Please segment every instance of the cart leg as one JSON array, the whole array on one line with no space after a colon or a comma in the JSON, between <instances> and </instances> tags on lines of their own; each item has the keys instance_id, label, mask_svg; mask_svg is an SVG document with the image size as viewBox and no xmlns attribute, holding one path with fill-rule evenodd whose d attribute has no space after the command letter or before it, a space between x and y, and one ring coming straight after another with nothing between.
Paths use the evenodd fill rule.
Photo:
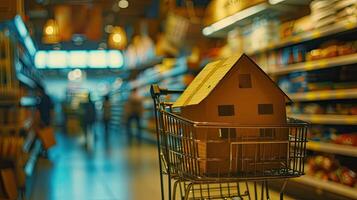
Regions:
<instances>
[{"instance_id":1,"label":"cart leg","mask_svg":"<svg viewBox=\"0 0 357 200\"><path fill-rule=\"evenodd\" d=\"M172 196L173 194L172 199L175 200L176 198L176 192L178 184L180 184L180 180L176 180L174 183L173 187L173 191Z\"/></svg>"},{"instance_id":2,"label":"cart leg","mask_svg":"<svg viewBox=\"0 0 357 200\"><path fill-rule=\"evenodd\" d=\"M193 183L190 183L190 185L189 183L185 189L185 195L183 199L186 200L189 198L189 193L192 187L193 187Z\"/></svg>"},{"instance_id":3,"label":"cart leg","mask_svg":"<svg viewBox=\"0 0 357 200\"><path fill-rule=\"evenodd\" d=\"M155 114L156 124L157 147L158 153L159 168L160 172L160 177L161 195L161 200L163 200L165 199L164 192L163 175L161 159L161 152L160 139L159 128L159 123L160 123L158 118L157 107L157 101L154 99Z\"/></svg>"},{"instance_id":4,"label":"cart leg","mask_svg":"<svg viewBox=\"0 0 357 200\"><path fill-rule=\"evenodd\" d=\"M248 195L248 199L251 200L251 198L249 188L247 180L245 183L246 187L246 191L245 194Z\"/></svg>"},{"instance_id":5,"label":"cart leg","mask_svg":"<svg viewBox=\"0 0 357 200\"><path fill-rule=\"evenodd\" d=\"M169 171L168 173L168 177L167 175L168 179L168 199L171 200L172 199L171 192L171 175ZM169 167L168 170L170 170Z\"/></svg>"},{"instance_id":6,"label":"cart leg","mask_svg":"<svg viewBox=\"0 0 357 200\"><path fill-rule=\"evenodd\" d=\"M257 184L255 180L254 182L254 190L255 196L255 200L258 200L257 188Z\"/></svg>"},{"instance_id":7,"label":"cart leg","mask_svg":"<svg viewBox=\"0 0 357 200\"><path fill-rule=\"evenodd\" d=\"M284 191L286 187L288 179L285 179L282 187L280 193L280 200L283 200L284 198Z\"/></svg>"},{"instance_id":8,"label":"cart leg","mask_svg":"<svg viewBox=\"0 0 357 200\"><path fill-rule=\"evenodd\" d=\"M261 200L264 200L264 182L263 180L261 187Z\"/></svg>"},{"instance_id":9,"label":"cart leg","mask_svg":"<svg viewBox=\"0 0 357 200\"><path fill-rule=\"evenodd\" d=\"M267 200L270 200L269 190L268 185L268 181L263 181L265 182L266 192L266 196Z\"/></svg>"}]
</instances>

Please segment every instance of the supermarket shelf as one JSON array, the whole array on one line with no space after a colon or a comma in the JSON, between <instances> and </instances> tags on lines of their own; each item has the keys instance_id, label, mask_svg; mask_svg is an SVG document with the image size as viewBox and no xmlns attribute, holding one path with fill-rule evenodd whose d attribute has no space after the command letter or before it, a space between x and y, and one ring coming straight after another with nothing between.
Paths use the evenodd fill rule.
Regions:
<instances>
[{"instance_id":1,"label":"supermarket shelf","mask_svg":"<svg viewBox=\"0 0 357 200\"><path fill-rule=\"evenodd\" d=\"M337 183L330 181L326 181L319 179L306 175L301 177L292 179L290 180L292 181L303 184L308 185L321 190L326 191L337 194L343 196L353 199L357 199L357 192L356 188L350 187Z\"/></svg>"},{"instance_id":2,"label":"supermarket shelf","mask_svg":"<svg viewBox=\"0 0 357 200\"><path fill-rule=\"evenodd\" d=\"M357 115L331 115L307 114L290 114L289 117L290 117L302 120L307 121L313 124L325 124L344 125L357 125Z\"/></svg>"},{"instance_id":3,"label":"supermarket shelf","mask_svg":"<svg viewBox=\"0 0 357 200\"><path fill-rule=\"evenodd\" d=\"M130 82L130 89L139 88L144 86L148 86L151 84L153 84L170 77L172 77L185 73L188 69L185 63L186 63L186 60L184 59L178 59L176 66L175 66L171 69L165 72L161 73L159 73L151 77L147 77L138 79Z\"/></svg>"},{"instance_id":4,"label":"supermarket shelf","mask_svg":"<svg viewBox=\"0 0 357 200\"><path fill-rule=\"evenodd\" d=\"M300 93L292 93L287 95L294 101L300 101L298 102L305 101L314 101L327 100L346 99L356 99L357 97L357 89L339 89L335 90L331 90L315 91Z\"/></svg>"},{"instance_id":5,"label":"supermarket shelf","mask_svg":"<svg viewBox=\"0 0 357 200\"><path fill-rule=\"evenodd\" d=\"M310 61L301 63L294 64L283 66L279 66L269 72L269 74L274 75L280 75L287 74L292 72L305 71L317 70L320 69L333 67L352 64L357 63L357 54L352 54L350 55L338 56L338 57L323 59L314 61Z\"/></svg>"},{"instance_id":6,"label":"supermarket shelf","mask_svg":"<svg viewBox=\"0 0 357 200\"><path fill-rule=\"evenodd\" d=\"M274 43L270 44L263 48L251 51L245 52L249 55L253 55L271 50L279 48L290 45L292 45L312 40L319 38L330 36L335 34L355 29L357 27L357 23L350 22L346 21L340 21L342 22L338 22L333 25L324 27L310 31L305 32L292 36L282 39L277 43Z\"/></svg>"},{"instance_id":7,"label":"supermarket shelf","mask_svg":"<svg viewBox=\"0 0 357 200\"><path fill-rule=\"evenodd\" d=\"M337 154L342 155L354 157L357 157L357 147L353 146L337 144L323 142L309 141L307 144L307 149L309 150L327 153Z\"/></svg>"},{"instance_id":8,"label":"supermarket shelf","mask_svg":"<svg viewBox=\"0 0 357 200\"><path fill-rule=\"evenodd\" d=\"M154 58L150 60L140 64L134 67L124 69L125 72L138 71L144 70L151 67L161 63L163 61L163 57L157 57L155 58Z\"/></svg>"},{"instance_id":9,"label":"supermarket shelf","mask_svg":"<svg viewBox=\"0 0 357 200\"><path fill-rule=\"evenodd\" d=\"M292 0L278 0L280 1L272 0L268 0L270 1L263 2L244 9L222 19L212 24L207 26L202 30L202 34L208 37L222 38L226 37L227 33L235 28L240 25L243 25L252 21L255 17L267 14L271 15L280 16L284 16L285 19L289 19L293 18L297 14L297 10L294 6L295 2L299 2L296 4L300 6L304 5L308 5L309 1L305 0L298 0L300 1Z\"/></svg>"},{"instance_id":10,"label":"supermarket shelf","mask_svg":"<svg viewBox=\"0 0 357 200\"><path fill-rule=\"evenodd\" d=\"M30 152L30 150L32 146L36 139L36 135L34 131L32 131L28 132L28 133L25 140L23 147L24 152Z\"/></svg>"},{"instance_id":11,"label":"supermarket shelf","mask_svg":"<svg viewBox=\"0 0 357 200\"><path fill-rule=\"evenodd\" d=\"M5 88L0 88L0 99L16 98L19 97L20 93L20 91L18 89L14 88L9 88L11 89Z\"/></svg>"},{"instance_id":12,"label":"supermarket shelf","mask_svg":"<svg viewBox=\"0 0 357 200\"><path fill-rule=\"evenodd\" d=\"M42 149L40 140L35 140L34 146L31 151L28 159L24 167L25 173L27 176L31 176L33 173L36 163L37 160L40 153Z\"/></svg>"}]
</instances>

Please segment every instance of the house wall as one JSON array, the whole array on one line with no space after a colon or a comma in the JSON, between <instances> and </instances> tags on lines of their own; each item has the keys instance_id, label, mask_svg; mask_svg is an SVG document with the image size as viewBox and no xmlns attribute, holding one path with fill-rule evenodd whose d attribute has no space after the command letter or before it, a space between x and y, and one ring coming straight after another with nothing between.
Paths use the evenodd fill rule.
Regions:
<instances>
[{"instance_id":1,"label":"house wall","mask_svg":"<svg viewBox=\"0 0 357 200\"><path fill-rule=\"evenodd\" d=\"M190 106L182 108L182 115L187 118L195 121L210 122L224 122L245 125L282 125L286 123L285 97L260 70L255 67L248 58L242 57L239 63L239 67L233 67L228 73L207 97L198 105ZM219 127L213 128L200 129L196 131L198 151L200 159L199 164L200 169L203 174L225 174L246 171L257 171L270 169L274 169L286 166L285 160L287 160L287 144L268 144L258 145L254 144L246 145L235 145L231 146L231 142L238 141L246 136L257 138L256 140L260 140L260 129L236 129L236 138L225 139L219 137ZM251 74L252 88L239 88L239 74ZM234 105L234 116L219 116L218 111L218 105ZM273 104L273 114L267 115L260 115L258 112L258 104ZM285 128L284 130L275 131L274 140L282 140L286 141L288 137L288 133Z\"/></svg>"},{"instance_id":2,"label":"house wall","mask_svg":"<svg viewBox=\"0 0 357 200\"><path fill-rule=\"evenodd\" d=\"M240 67L233 67L227 76L226 75L223 79L209 95L204 101L206 108L206 120L214 122L225 122L249 125L271 125L286 124L285 96L279 91L279 89L272 85L271 81L255 67L251 63L247 58L242 57L239 63ZM235 106L235 116L218 116L218 105L228 105L230 104ZM239 88L239 74L251 74L252 88ZM272 115L258 115L258 104L273 104L274 112Z\"/></svg>"}]
</instances>

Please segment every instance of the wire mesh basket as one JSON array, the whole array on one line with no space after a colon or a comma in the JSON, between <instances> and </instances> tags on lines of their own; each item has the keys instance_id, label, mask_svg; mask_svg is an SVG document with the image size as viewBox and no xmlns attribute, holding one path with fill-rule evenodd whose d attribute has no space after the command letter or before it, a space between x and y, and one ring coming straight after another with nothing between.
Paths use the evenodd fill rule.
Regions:
<instances>
[{"instance_id":1,"label":"wire mesh basket","mask_svg":"<svg viewBox=\"0 0 357 200\"><path fill-rule=\"evenodd\" d=\"M184 118L177 113L173 112L172 103L167 103L160 99L161 95L181 92L175 91L164 90L157 87L152 87L152 93L154 101L157 131L158 147L159 154L161 158L160 170L171 177L175 177L182 182L188 182L200 185L204 183L211 184L218 184L218 188L222 187L222 183L236 183L244 181L256 181L260 180L265 181L271 179L282 179L298 177L304 174L304 165L306 153L306 148L308 124L302 121L288 118L286 124L281 125L245 125L229 123L205 122L197 122ZM193 186L188 189L196 188Z\"/></svg>"}]
</instances>

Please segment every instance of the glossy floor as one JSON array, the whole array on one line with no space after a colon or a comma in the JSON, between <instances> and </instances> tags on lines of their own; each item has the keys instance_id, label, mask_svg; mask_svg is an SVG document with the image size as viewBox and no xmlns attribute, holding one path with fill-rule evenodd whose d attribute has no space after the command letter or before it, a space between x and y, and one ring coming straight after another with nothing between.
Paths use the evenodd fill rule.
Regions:
<instances>
[{"instance_id":1,"label":"glossy floor","mask_svg":"<svg viewBox=\"0 0 357 200\"><path fill-rule=\"evenodd\" d=\"M57 134L58 145L51 150L49 156L49 160L41 159L37 166L36 173L30 199L35 200L122 200L160 200L160 187L156 145L144 143L140 145L136 144L128 145L126 141L126 137L119 131L112 131L106 143L103 134L98 134L96 141L91 144L89 150L86 150L83 144L83 137L77 135L73 136L69 136L65 134ZM279 199L276 193L271 193L272 199ZM101 133L100 128L96 132Z\"/></svg>"}]
</instances>

